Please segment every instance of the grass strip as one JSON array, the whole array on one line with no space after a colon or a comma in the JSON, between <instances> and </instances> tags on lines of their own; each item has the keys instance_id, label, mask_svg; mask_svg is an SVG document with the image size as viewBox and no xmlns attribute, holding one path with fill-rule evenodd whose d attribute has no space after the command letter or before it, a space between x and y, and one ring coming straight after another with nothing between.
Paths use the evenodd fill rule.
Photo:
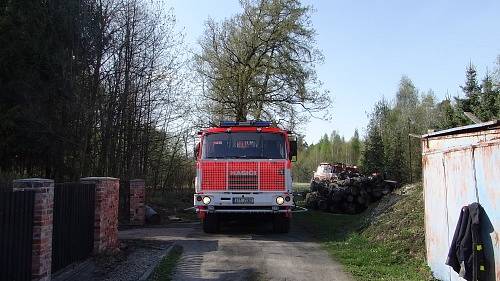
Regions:
<instances>
[{"instance_id":1,"label":"grass strip","mask_svg":"<svg viewBox=\"0 0 500 281\"><path fill-rule=\"evenodd\" d=\"M368 221L373 211L373 207L358 215L349 215L335 214L317 211L310 211L306 213L297 214L294 219L320 241L325 250L336 260L343 264L346 271L351 273L356 280L364 281L391 280L397 281L404 280L411 281L434 280L425 261L425 248L423 226L423 203L420 199L421 190L416 187L416 192L406 195L373 221Z\"/></svg>"},{"instance_id":2,"label":"grass strip","mask_svg":"<svg viewBox=\"0 0 500 281\"><path fill-rule=\"evenodd\" d=\"M177 264L180 259L182 255L183 250L181 246L174 245L172 249L167 256L164 257L155 270L150 280L153 281L168 281L172 280L172 276Z\"/></svg>"}]
</instances>

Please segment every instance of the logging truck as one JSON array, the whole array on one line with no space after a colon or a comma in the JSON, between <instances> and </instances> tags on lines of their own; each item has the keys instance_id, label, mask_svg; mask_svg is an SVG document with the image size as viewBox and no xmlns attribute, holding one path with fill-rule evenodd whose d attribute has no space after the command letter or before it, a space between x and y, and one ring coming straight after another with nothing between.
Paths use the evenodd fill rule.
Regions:
<instances>
[{"instance_id":1,"label":"logging truck","mask_svg":"<svg viewBox=\"0 0 500 281\"><path fill-rule=\"evenodd\" d=\"M285 233L289 231L293 204L291 165L292 158L297 155L297 141L290 131L271 126L271 122L259 121L247 121L243 122L223 121L218 126L206 129L198 132L199 139L195 148L196 168L194 206L202 222L204 233L217 233L221 221L228 216L245 218L245 215L253 215L257 214L267 216L272 219L274 232Z\"/></svg>"}]
</instances>

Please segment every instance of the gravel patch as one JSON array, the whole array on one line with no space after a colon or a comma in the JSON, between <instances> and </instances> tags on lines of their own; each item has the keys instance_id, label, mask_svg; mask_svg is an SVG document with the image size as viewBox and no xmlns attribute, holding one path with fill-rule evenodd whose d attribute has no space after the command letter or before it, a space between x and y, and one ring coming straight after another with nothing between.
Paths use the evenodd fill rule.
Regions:
<instances>
[{"instance_id":1,"label":"gravel patch","mask_svg":"<svg viewBox=\"0 0 500 281\"><path fill-rule=\"evenodd\" d=\"M71 266L62 272L58 273L53 280L58 281L134 281L138 280L149 270L158 264L168 248L173 243L166 241L132 240L125 240L117 253L106 255L102 255L96 256L80 264Z\"/></svg>"}]
</instances>

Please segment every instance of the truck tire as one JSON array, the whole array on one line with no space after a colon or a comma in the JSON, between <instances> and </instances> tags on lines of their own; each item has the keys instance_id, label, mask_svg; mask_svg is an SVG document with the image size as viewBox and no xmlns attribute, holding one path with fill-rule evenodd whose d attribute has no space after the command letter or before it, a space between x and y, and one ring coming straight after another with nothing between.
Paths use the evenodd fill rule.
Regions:
<instances>
[{"instance_id":1,"label":"truck tire","mask_svg":"<svg viewBox=\"0 0 500 281\"><path fill-rule=\"evenodd\" d=\"M278 214L273 216L273 232L276 233L288 233L290 229L290 218L283 215Z\"/></svg>"},{"instance_id":2,"label":"truck tire","mask_svg":"<svg viewBox=\"0 0 500 281\"><path fill-rule=\"evenodd\" d=\"M219 229L219 219L217 215L218 214L212 214L208 213L203 220L203 231L206 233L217 233Z\"/></svg>"}]
</instances>

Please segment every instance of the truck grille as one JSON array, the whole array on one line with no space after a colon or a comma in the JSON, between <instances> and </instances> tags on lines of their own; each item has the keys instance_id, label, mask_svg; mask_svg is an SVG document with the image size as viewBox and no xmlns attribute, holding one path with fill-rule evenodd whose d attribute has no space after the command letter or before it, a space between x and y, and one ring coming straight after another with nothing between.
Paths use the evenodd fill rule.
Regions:
<instances>
[{"instance_id":1,"label":"truck grille","mask_svg":"<svg viewBox=\"0 0 500 281\"><path fill-rule=\"evenodd\" d=\"M228 189L233 190L258 190L258 163L254 162L227 162L228 184L227 182Z\"/></svg>"},{"instance_id":2,"label":"truck grille","mask_svg":"<svg viewBox=\"0 0 500 281\"><path fill-rule=\"evenodd\" d=\"M200 162L201 174L201 190L227 190L264 191L285 190L285 169L286 161L271 161L267 160L261 161L245 161L245 162L204 160Z\"/></svg>"},{"instance_id":3,"label":"truck grille","mask_svg":"<svg viewBox=\"0 0 500 281\"><path fill-rule=\"evenodd\" d=\"M231 176L230 174L228 181L228 189L239 190L258 190L258 177L256 176Z\"/></svg>"}]
</instances>

